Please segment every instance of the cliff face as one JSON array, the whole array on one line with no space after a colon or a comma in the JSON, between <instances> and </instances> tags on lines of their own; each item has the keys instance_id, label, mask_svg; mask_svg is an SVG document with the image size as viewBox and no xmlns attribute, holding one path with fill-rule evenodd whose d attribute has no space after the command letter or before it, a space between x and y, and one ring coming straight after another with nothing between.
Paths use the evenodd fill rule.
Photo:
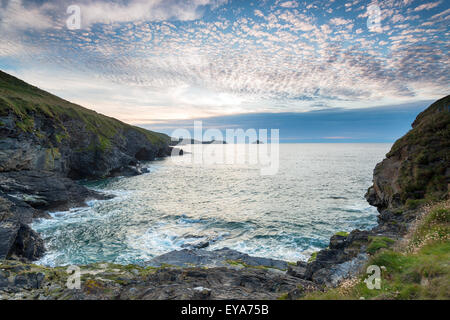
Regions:
<instances>
[{"instance_id":1,"label":"cliff face","mask_svg":"<svg viewBox=\"0 0 450 320\"><path fill-rule=\"evenodd\" d=\"M448 185L450 181L450 172L449 168L450 160L450 95L434 103L417 116L412 125L412 129L404 136L395 142L391 150L383 161L375 167L373 179L373 186L369 188L366 197L370 204L377 207L380 212L386 209L395 209L406 205L411 208L425 201L445 199L448 195Z\"/></svg>"},{"instance_id":2,"label":"cliff face","mask_svg":"<svg viewBox=\"0 0 450 320\"><path fill-rule=\"evenodd\" d=\"M0 71L0 172L19 170L43 170L57 172L64 176L75 178L91 178L107 176L128 166L135 166L139 160L152 160L156 157L169 155L170 149L168 136L132 126L61 99Z\"/></svg>"}]
</instances>

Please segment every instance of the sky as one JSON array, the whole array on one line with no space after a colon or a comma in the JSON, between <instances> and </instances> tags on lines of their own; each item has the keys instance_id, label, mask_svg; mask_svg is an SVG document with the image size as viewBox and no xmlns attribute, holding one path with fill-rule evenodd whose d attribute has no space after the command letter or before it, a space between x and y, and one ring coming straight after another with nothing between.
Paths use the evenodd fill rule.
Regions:
<instances>
[{"instance_id":1,"label":"sky","mask_svg":"<svg viewBox=\"0 0 450 320\"><path fill-rule=\"evenodd\" d=\"M448 94L450 83L449 62L450 2L445 0L328 1L242 0L125 0L117 1L95 0L66 0L52 1L0 0L0 69L61 97L126 122L169 133L172 127L192 124L192 119L204 119L206 126L255 126L280 129L280 137L286 141L392 141L407 130L415 116L433 101Z\"/></svg>"}]
</instances>

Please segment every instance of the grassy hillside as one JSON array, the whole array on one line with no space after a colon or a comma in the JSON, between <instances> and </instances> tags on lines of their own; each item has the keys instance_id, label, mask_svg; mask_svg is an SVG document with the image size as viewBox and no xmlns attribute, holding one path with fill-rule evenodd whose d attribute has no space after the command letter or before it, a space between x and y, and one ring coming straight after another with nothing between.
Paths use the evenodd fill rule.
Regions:
<instances>
[{"instance_id":1,"label":"grassy hillside","mask_svg":"<svg viewBox=\"0 0 450 320\"><path fill-rule=\"evenodd\" d=\"M6 116L11 113L17 115L16 125L24 132L32 133L34 129L34 115L39 114L54 119L56 125L64 132L59 135L59 139L65 139L63 122L72 119L80 119L85 125L87 130L98 135L100 141L105 148L110 144L109 139L113 137L116 133L122 130L137 130L145 135L150 142L155 144L164 143L168 143L170 139L167 135L150 131L126 124L116 119L102 115L94 111L69 102L42 90L10 75L0 71L0 117Z\"/></svg>"},{"instance_id":2,"label":"grassy hillside","mask_svg":"<svg viewBox=\"0 0 450 320\"><path fill-rule=\"evenodd\" d=\"M307 295L303 299L330 299L334 300L347 299L450 299L450 204L448 200L429 207L422 208L422 215L404 240L393 245L380 246L371 256L367 266L374 265L383 266L381 277L381 289L369 289L364 281L369 275L364 273L359 277L344 282L337 288L328 290L324 292L317 292Z\"/></svg>"}]
</instances>

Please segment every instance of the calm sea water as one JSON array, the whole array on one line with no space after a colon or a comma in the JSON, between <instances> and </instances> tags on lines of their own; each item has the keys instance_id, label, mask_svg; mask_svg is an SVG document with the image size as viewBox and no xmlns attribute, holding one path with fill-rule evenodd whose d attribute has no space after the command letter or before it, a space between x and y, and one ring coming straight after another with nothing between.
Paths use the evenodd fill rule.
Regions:
<instances>
[{"instance_id":1,"label":"calm sea water","mask_svg":"<svg viewBox=\"0 0 450 320\"><path fill-rule=\"evenodd\" d=\"M115 199L104 201L91 201L87 208L76 208L69 211L52 213L53 219L36 221L32 227L41 234L46 243L47 253L40 263L50 265L84 264L102 261L124 264L141 263L161 254L207 240L211 243L207 250L228 247L253 255L294 261L308 258L312 252L327 246L331 235L338 231L349 231L355 228L368 229L376 223L376 210L367 203L363 196L367 189L371 185L373 169L389 150L391 144L280 144L279 170L276 175L261 176L258 165L241 164L227 165L204 165L174 162L170 158L149 163L150 172L141 176L114 178L87 184L91 188L116 195Z\"/></svg>"}]
</instances>

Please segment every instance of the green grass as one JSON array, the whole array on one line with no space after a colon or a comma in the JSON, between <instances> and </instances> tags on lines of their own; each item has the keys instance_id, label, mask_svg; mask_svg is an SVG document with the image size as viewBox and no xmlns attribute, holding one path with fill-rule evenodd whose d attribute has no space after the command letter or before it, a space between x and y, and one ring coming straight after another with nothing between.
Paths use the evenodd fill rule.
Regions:
<instances>
[{"instance_id":1,"label":"green grass","mask_svg":"<svg viewBox=\"0 0 450 320\"><path fill-rule=\"evenodd\" d=\"M404 254L400 252L395 252L391 250L382 251L370 260L369 265L376 265L385 267L381 274L381 290L369 289L364 281L368 275L363 275L358 279L356 284L347 290L342 288L331 289L325 292L316 292L306 295L303 299L313 299L336 300L347 299L351 300L363 298L370 299L450 299L450 271L449 267L450 255L450 242L435 244L425 246L419 252L412 254Z\"/></svg>"},{"instance_id":2,"label":"green grass","mask_svg":"<svg viewBox=\"0 0 450 320\"><path fill-rule=\"evenodd\" d=\"M277 300L287 300L289 296L288 297L288 293L284 293L278 297Z\"/></svg>"},{"instance_id":3,"label":"green grass","mask_svg":"<svg viewBox=\"0 0 450 320\"><path fill-rule=\"evenodd\" d=\"M369 289L364 281L369 276L363 273L349 285L343 284L339 287L327 290L323 292L318 291L306 295L303 299L323 299L327 300L356 299L441 299L450 300L450 246L449 235L450 215L448 205L442 203L433 207L422 219L418 224L417 228L410 232L412 236L410 242L403 248L392 249L393 240L385 237L374 237L370 239L375 253L369 260L366 266L375 265L383 268L381 274L381 290ZM378 249L385 248L383 251ZM437 233L436 230L442 231Z\"/></svg>"},{"instance_id":4,"label":"green grass","mask_svg":"<svg viewBox=\"0 0 450 320\"><path fill-rule=\"evenodd\" d=\"M318 251L314 252L313 252L308 260L308 263L310 263L316 260L318 252Z\"/></svg>"},{"instance_id":5,"label":"green grass","mask_svg":"<svg viewBox=\"0 0 450 320\"><path fill-rule=\"evenodd\" d=\"M374 254L379 250L383 248L388 248L395 242L392 238L384 237L380 236L372 237L373 236L369 237L369 244L366 250L369 254Z\"/></svg>"},{"instance_id":6,"label":"green grass","mask_svg":"<svg viewBox=\"0 0 450 320\"><path fill-rule=\"evenodd\" d=\"M446 207L439 205L437 205L424 217L422 221L415 230L407 250L411 251L415 248L425 244L428 242L444 242L449 241L450 237L450 210Z\"/></svg>"},{"instance_id":7,"label":"green grass","mask_svg":"<svg viewBox=\"0 0 450 320\"><path fill-rule=\"evenodd\" d=\"M335 234L335 235L339 236L343 236L346 237L350 234L348 232L340 231L336 233Z\"/></svg>"},{"instance_id":8,"label":"green grass","mask_svg":"<svg viewBox=\"0 0 450 320\"><path fill-rule=\"evenodd\" d=\"M283 271L287 270L285 269L281 269L274 267L270 266L258 265L259 266L250 265L246 263L241 260L235 260L227 259L225 262L230 265L235 266L239 266L245 268L264 269L262 270L271 269L275 269Z\"/></svg>"},{"instance_id":9,"label":"green grass","mask_svg":"<svg viewBox=\"0 0 450 320\"><path fill-rule=\"evenodd\" d=\"M416 209L421 206L427 203L428 201L425 199L408 199L405 203L406 208L411 210Z\"/></svg>"}]
</instances>

